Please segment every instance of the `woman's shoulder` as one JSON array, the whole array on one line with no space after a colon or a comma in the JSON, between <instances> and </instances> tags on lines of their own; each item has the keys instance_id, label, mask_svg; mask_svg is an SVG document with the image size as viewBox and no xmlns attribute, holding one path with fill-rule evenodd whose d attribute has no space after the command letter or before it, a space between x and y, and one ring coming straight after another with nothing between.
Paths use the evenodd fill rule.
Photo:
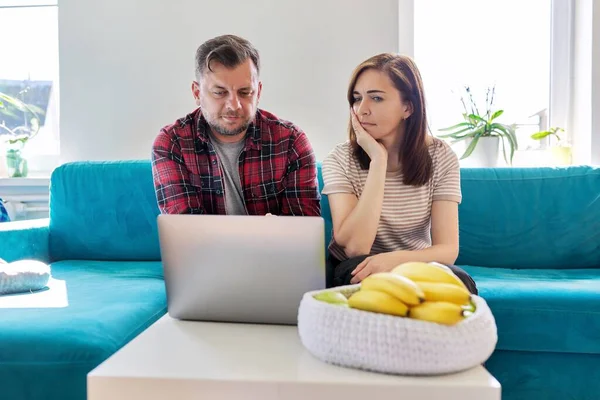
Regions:
<instances>
[{"instance_id":1,"label":"woman's shoulder","mask_svg":"<svg viewBox=\"0 0 600 400\"><path fill-rule=\"evenodd\" d=\"M346 156L352 153L352 147L351 142L348 140L346 141L338 144L334 146L334 148L330 151L329 155L341 155Z\"/></svg>"},{"instance_id":2,"label":"woman's shoulder","mask_svg":"<svg viewBox=\"0 0 600 400\"><path fill-rule=\"evenodd\" d=\"M350 180L355 181L361 181L366 175L366 171L362 170L357 158L355 157L353 147L350 141L337 144L325 158L323 162L323 171L324 175L335 173L343 174L345 176Z\"/></svg>"},{"instance_id":3,"label":"woman's shoulder","mask_svg":"<svg viewBox=\"0 0 600 400\"><path fill-rule=\"evenodd\" d=\"M324 163L330 162L347 163L350 159L352 155L352 147L350 141L345 141L347 142L340 143L334 146L327 155L324 160Z\"/></svg>"},{"instance_id":4,"label":"woman's shoulder","mask_svg":"<svg viewBox=\"0 0 600 400\"><path fill-rule=\"evenodd\" d=\"M433 169L432 182L437 186L443 181L449 179L449 177L458 177L455 179L460 180L460 163L457 155L448 143L441 139L433 137L433 142L430 147L430 154L432 155Z\"/></svg>"},{"instance_id":5,"label":"woman's shoulder","mask_svg":"<svg viewBox=\"0 0 600 400\"><path fill-rule=\"evenodd\" d=\"M440 150L440 149L444 151L449 150L451 150L451 148L447 142L437 137L433 136L429 136L430 142L429 141L429 146L430 150L432 149L436 150Z\"/></svg>"},{"instance_id":6,"label":"woman's shoulder","mask_svg":"<svg viewBox=\"0 0 600 400\"><path fill-rule=\"evenodd\" d=\"M449 162L458 163L458 158L456 154L452 149L450 145L445 141L439 138L431 136L431 141L429 146L429 150L434 160L434 164L439 163L445 164Z\"/></svg>"}]
</instances>

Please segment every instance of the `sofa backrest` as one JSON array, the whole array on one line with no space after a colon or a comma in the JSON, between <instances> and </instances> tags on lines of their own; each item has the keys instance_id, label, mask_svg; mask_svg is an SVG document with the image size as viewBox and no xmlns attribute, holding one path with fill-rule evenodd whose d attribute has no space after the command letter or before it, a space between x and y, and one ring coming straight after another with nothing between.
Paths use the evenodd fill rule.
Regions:
<instances>
[{"instance_id":1,"label":"sofa backrest","mask_svg":"<svg viewBox=\"0 0 600 400\"><path fill-rule=\"evenodd\" d=\"M50 196L50 255L53 260L76 259L121 260L160 260L160 255L156 219L159 212L153 186L151 166L150 161L123 161L121 162L83 162L67 163L55 169L51 177Z\"/></svg>"},{"instance_id":2,"label":"sofa backrest","mask_svg":"<svg viewBox=\"0 0 600 400\"><path fill-rule=\"evenodd\" d=\"M51 179L50 202L50 254L53 260L76 259L119 260L160 260L160 253L156 220L159 213L152 178L151 165L149 161L134 161L90 162L75 162L62 165L53 172ZM326 239L325 243L329 243L332 229L328 201L323 199ZM322 188L321 167L319 163L319 182Z\"/></svg>"},{"instance_id":3,"label":"sofa backrest","mask_svg":"<svg viewBox=\"0 0 600 400\"><path fill-rule=\"evenodd\" d=\"M460 253L456 264L514 268L600 268L600 169L587 166L574 166L562 168L523 168L461 169L461 186L464 200L459 207Z\"/></svg>"},{"instance_id":4,"label":"sofa backrest","mask_svg":"<svg viewBox=\"0 0 600 400\"><path fill-rule=\"evenodd\" d=\"M600 267L600 168L582 166L563 168L531 168L461 169L463 201L459 208L460 232L460 254L456 264L514 268L577 268ZM160 260L156 218L159 213L152 181L150 161L116 161L112 162L80 162L64 164L55 170L51 178L50 227L50 251L53 259L152 260ZM332 224L327 196L322 196L322 213L325 220L326 246L331 237ZM319 185L323 186L321 170L319 164Z\"/></svg>"}]
</instances>

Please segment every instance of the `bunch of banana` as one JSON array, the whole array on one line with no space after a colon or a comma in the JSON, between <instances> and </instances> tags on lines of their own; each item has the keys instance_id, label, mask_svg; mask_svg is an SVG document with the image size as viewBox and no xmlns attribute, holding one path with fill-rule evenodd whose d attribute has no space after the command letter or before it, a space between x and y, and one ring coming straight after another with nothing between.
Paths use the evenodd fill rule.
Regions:
<instances>
[{"instance_id":1,"label":"bunch of banana","mask_svg":"<svg viewBox=\"0 0 600 400\"><path fill-rule=\"evenodd\" d=\"M470 293L460 279L447 267L436 263L410 262L399 265L390 272L376 273L364 279L361 283L361 289L348 298L348 305L353 308L374 312L382 313L450 325L454 325L475 312Z\"/></svg>"},{"instance_id":2,"label":"bunch of banana","mask_svg":"<svg viewBox=\"0 0 600 400\"><path fill-rule=\"evenodd\" d=\"M471 295L462 281L448 267L438 263L410 262L397 266L392 272L413 280L423 291L425 295L425 302L410 309L409 317L417 319L449 325L453 325L461 321L474 312Z\"/></svg>"},{"instance_id":3,"label":"bunch of banana","mask_svg":"<svg viewBox=\"0 0 600 400\"><path fill-rule=\"evenodd\" d=\"M407 316L410 306L415 306L421 304L425 299L425 295L415 282L400 275L389 272L381 272L369 276L362 281L360 290L349 297L348 303L350 307L363 310L388 314L399 316Z\"/></svg>"}]
</instances>

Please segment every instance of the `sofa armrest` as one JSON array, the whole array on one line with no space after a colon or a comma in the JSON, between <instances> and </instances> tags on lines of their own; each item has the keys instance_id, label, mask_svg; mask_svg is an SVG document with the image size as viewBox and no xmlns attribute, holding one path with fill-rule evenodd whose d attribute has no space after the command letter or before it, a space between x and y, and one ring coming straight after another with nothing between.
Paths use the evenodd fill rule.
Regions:
<instances>
[{"instance_id":1,"label":"sofa armrest","mask_svg":"<svg viewBox=\"0 0 600 400\"><path fill-rule=\"evenodd\" d=\"M41 219L0 223L0 257L6 261L10 262L26 258L39 260L45 262L50 262L49 245L49 218Z\"/></svg>"}]
</instances>

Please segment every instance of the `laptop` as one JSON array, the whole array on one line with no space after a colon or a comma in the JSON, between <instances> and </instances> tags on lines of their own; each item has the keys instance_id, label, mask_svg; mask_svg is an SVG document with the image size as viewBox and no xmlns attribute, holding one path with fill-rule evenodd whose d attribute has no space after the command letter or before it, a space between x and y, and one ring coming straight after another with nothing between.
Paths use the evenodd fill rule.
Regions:
<instances>
[{"instance_id":1,"label":"laptop","mask_svg":"<svg viewBox=\"0 0 600 400\"><path fill-rule=\"evenodd\" d=\"M168 312L171 317L184 320L297 325L298 306L304 293L325 288L324 220L320 217L270 216L180 215L160 214L157 219L160 245L166 288Z\"/></svg>"}]
</instances>

